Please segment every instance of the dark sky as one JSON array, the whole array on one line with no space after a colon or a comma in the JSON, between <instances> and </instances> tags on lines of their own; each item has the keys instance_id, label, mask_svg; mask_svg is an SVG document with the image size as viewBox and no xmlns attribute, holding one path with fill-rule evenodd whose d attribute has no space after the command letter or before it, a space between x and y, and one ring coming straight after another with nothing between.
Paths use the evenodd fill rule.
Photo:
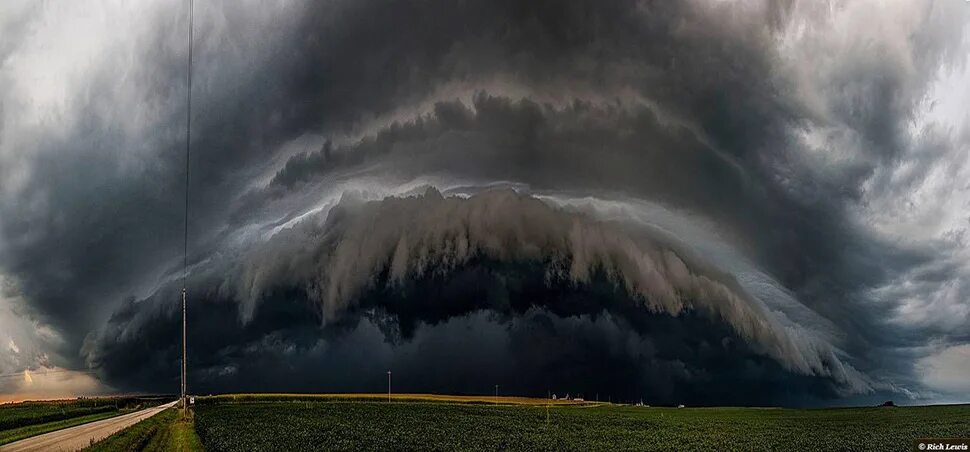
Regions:
<instances>
[{"instance_id":1,"label":"dark sky","mask_svg":"<svg viewBox=\"0 0 970 452\"><path fill-rule=\"evenodd\" d=\"M970 389L970 149L970 27L970 3L954 0L897 2L583 1L353 1L317 2L198 2L195 12L188 273L190 390L201 393L233 391L381 391L390 368L400 391L490 393L496 384L517 395L568 393L670 404L837 405L894 399L902 403L965 401ZM176 391L178 387L188 16L187 2L89 3L57 7L18 0L0 14L0 304L0 399L118 391Z\"/></svg>"}]
</instances>

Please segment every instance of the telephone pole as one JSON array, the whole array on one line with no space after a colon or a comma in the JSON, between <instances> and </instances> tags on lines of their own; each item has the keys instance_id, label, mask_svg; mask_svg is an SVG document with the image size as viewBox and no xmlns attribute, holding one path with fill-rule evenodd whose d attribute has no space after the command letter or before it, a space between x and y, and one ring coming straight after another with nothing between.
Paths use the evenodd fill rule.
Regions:
<instances>
[{"instance_id":1,"label":"telephone pole","mask_svg":"<svg viewBox=\"0 0 970 452\"><path fill-rule=\"evenodd\" d=\"M187 336L186 332L187 328L186 303L186 296L187 292L184 286L182 292L182 355L181 378L181 401L183 409L183 413L187 411L187 401L186 397L187 389L186 377L187 373L187 364L186 359L187 353L187 349L186 345L187 341Z\"/></svg>"},{"instance_id":2,"label":"telephone pole","mask_svg":"<svg viewBox=\"0 0 970 452\"><path fill-rule=\"evenodd\" d=\"M388 370L387 372L388 382L388 402L392 401L391 400L391 380L392 372Z\"/></svg>"},{"instance_id":3,"label":"telephone pole","mask_svg":"<svg viewBox=\"0 0 970 452\"><path fill-rule=\"evenodd\" d=\"M193 32L194 18L194 0L189 0L188 52L187 81L187 94L185 160L185 190L183 242L182 308L182 344L181 391L180 395L183 413L187 413L187 292L186 286L187 270L188 225L189 219L189 168L191 120L192 69Z\"/></svg>"}]
</instances>

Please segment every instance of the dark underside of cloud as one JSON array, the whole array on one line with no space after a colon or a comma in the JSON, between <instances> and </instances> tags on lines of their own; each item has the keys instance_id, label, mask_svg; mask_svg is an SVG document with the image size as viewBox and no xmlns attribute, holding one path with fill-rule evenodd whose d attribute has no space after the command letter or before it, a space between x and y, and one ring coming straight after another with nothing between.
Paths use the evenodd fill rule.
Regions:
<instances>
[{"instance_id":1,"label":"dark underside of cloud","mask_svg":"<svg viewBox=\"0 0 970 452\"><path fill-rule=\"evenodd\" d=\"M190 383L192 393L267 391L318 392L378 392L386 389L386 370L394 371L394 389L403 392L487 394L499 383L502 393L545 397L548 392L627 401L642 399L653 404L687 404L800 405L835 399L837 385L828 378L795 374L748 346L730 327L699 312L686 312L676 317L637 309L629 295L602 277L586 285L549 284L541 266L472 262L446 277L429 277L410 281L404 286L370 291L353 310L323 327L320 314L305 293L295 290L277 294L262 302L248 322L239 322L235 303L207 298L192 302L189 315ZM178 381L178 372L169 363L178 359L180 318L167 310L150 319L133 339L102 345L99 365L105 378L123 388L167 392ZM123 311L113 317L109 330L130 320Z\"/></svg>"},{"instance_id":2,"label":"dark underside of cloud","mask_svg":"<svg viewBox=\"0 0 970 452\"><path fill-rule=\"evenodd\" d=\"M363 203L347 198L321 219L309 218L231 263L229 272L194 280L188 321L192 392L259 391L341 392L382 390L385 370L392 369L399 391L484 393L496 383L510 394L545 395L547 391L669 404L805 404L835 398L856 382L830 351L801 348L724 275L709 272L700 261L676 254L655 239L632 240L619 227L555 208L510 191L489 191L467 198L445 198L433 190L425 195ZM168 300L176 291L170 287L141 302L130 301L87 346L89 360L109 382L123 387L165 391L179 375L169 364L179 356L179 313ZM244 293L257 297L247 309Z\"/></svg>"}]
</instances>

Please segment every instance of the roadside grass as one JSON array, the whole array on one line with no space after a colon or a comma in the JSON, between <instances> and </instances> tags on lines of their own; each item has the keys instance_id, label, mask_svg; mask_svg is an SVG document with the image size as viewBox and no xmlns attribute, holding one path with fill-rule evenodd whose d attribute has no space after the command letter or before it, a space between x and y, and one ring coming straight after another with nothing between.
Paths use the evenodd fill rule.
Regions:
<instances>
[{"instance_id":1,"label":"roadside grass","mask_svg":"<svg viewBox=\"0 0 970 452\"><path fill-rule=\"evenodd\" d=\"M56 430L112 417L145 407L156 405L165 399L157 397L113 397L21 402L0 405L0 445Z\"/></svg>"},{"instance_id":2,"label":"roadside grass","mask_svg":"<svg viewBox=\"0 0 970 452\"><path fill-rule=\"evenodd\" d=\"M119 408L114 401L93 399L91 400L23 402L0 406L0 431L10 430L31 425L48 423L76 417L119 410Z\"/></svg>"},{"instance_id":3,"label":"roadside grass","mask_svg":"<svg viewBox=\"0 0 970 452\"><path fill-rule=\"evenodd\" d=\"M45 423L30 425L13 429L0 431L0 445L9 443L30 437L57 430L117 416L125 413L125 411L116 410L118 411L102 412Z\"/></svg>"},{"instance_id":4,"label":"roadside grass","mask_svg":"<svg viewBox=\"0 0 970 452\"><path fill-rule=\"evenodd\" d=\"M200 451L204 450L193 426L194 420L191 412L184 418L178 409L170 408L152 417L142 421L84 449L88 451L104 452L127 451L163 452L170 451Z\"/></svg>"}]
</instances>

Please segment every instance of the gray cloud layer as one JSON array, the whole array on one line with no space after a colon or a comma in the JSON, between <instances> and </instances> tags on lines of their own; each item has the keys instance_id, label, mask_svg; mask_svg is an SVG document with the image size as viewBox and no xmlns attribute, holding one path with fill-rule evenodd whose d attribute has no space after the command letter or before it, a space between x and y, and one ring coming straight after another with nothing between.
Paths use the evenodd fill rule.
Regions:
<instances>
[{"instance_id":1,"label":"gray cloud layer","mask_svg":"<svg viewBox=\"0 0 970 452\"><path fill-rule=\"evenodd\" d=\"M390 301L408 292L409 280L446 285L454 277L489 287L506 266L540 262L552 286L599 288L598 270L655 313L706 312L749 343L745 352L770 357L782 372L834 383L840 393L890 389L944 400L953 387L917 368L922 358L949 375L962 364L947 364L968 341L967 189L954 181L965 175L970 133L958 86L965 85L968 11L963 2L343 2L325 4L214 3L197 6L190 288L209 324L225 322L225 336L237 339L194 359L208 364L214 389L262 345L298 344L282 356L307 361L306 373L326 372L347 356L314 349L318 335L357 337L372 326L407 322ZM157 347L163 335L147 325L171 317L172 279L179 275L185 11L166 3L88 15L12 6L0 24L27 24L3 28L1 83L12 88L0 97L0 274L17 284L16 317L51 328L64 340L44 344L56 365L78 368L93 362L110 383L135 388L151 384L138 376L176 365L177 353L163 348L140 367L123 373L109 360ZM729 252L718 256L699 255L684 230L662 232L617 218L604 219L602 210L575 211L530 198L526 192L605 205L613 198L649 201L679 212L683 222L714 225L708 236ZM452 336L457 323L512 335L530 322L526 308L484 321L468 308L449 315L411 314L428 337ZM500 183L524 194L490 191L463 200L449 196L378 200L432 183L446 193L472 195ZM551 323L587 322L568 330L599 332L598 307L555 312ZM704 368L730 371L679 347L695 378ZM407 344L395 344L384 362L405 365ZM371 306L391 313L359 321L355 328L328 325L355 321ZM315 323L276 313L320 309ZM611 314L623 331L639 314ZM119 34L95 33L103 23L119 24ZM340 201L346 191L376 202ZM649 342L651 335L630 325L631 335ZM700 347L687 334L673 334L681 343ZM211 334L197 329L192 341L204 343ZM506 312L490 302L475 306L485 311Z\"/></svg>"}]
</instances>

